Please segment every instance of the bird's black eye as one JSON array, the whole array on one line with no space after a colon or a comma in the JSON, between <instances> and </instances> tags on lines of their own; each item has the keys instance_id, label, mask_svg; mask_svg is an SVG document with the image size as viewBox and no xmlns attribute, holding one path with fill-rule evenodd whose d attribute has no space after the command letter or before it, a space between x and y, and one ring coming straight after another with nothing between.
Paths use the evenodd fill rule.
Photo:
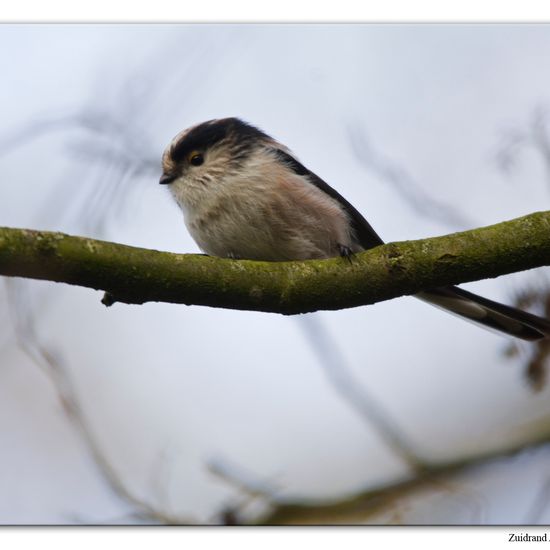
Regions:
<instances>
[{"instance_id":1,"label":"bird's black eye","mask_svg":"<svg viewBox=\"0 0 550 550\"><path fill-rule=\"evenodd\" d=\"M194 166L199 166L203 164L204 162L204 158L202 154L197 152L192 152L189 156L189 163Z\"/></svg>"}]
</instances>

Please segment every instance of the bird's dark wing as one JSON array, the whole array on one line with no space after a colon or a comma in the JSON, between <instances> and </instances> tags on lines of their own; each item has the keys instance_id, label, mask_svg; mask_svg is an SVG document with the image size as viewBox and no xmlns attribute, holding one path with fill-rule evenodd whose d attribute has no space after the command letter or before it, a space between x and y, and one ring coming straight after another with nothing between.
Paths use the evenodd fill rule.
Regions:
<instances>
[{"instance_id":1,"label":"bird's dark wing","mask_svg":"<svg viewBox=\"0 0 550 550\"><path fill-rule=\"evenodd\" d=\"M292 169L297 175L306 176L309 182L314 185L335 200L338 201L349 217L355 236L360 245L365 249L369 249L383 244L382 240L358 210L335 190L315 174L309 170L291 155L280 149L273 148L273 150L279 160Z\"/></svg>"}]
</instances>

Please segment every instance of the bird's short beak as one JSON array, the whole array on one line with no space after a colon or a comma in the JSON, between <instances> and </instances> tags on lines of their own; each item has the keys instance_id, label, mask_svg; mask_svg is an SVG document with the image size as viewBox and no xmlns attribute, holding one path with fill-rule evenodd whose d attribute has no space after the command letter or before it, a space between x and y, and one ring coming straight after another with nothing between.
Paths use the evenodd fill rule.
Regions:
<instances>
[{"instance_id":1,"label":"bird's short beak","mask_svg":"<svg viewBox=\"0 0 550 550\"><path fill-rule=\"evenodd\" d=\"M164 185L172 183L176 178L176 176L169 174L163 173L159 181L159 184Z\"/></svg>"}]
</instances>

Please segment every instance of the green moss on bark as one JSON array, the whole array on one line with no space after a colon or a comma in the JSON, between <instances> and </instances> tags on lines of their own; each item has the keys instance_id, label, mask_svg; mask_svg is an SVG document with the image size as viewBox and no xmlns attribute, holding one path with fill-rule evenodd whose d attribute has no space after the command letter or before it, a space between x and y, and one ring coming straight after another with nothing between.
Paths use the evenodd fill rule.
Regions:
<instances>
[{"instance_id":1,"label":"green moss on bark","mask_svg":"<svg viewBox=\"0 0 550 550\"><path fill-rule=\"evenodd\" d=\"M158 301L293 314L325 309L340 309L365 305L438 286L484 279L550 264L550 212L539 212L500 224L430 239L390 243L356 255L351 263L341 258L300 262L264 262L222 259L199 255L161 252L59 233L0 227L0 274L61 282L108 291L120 302L139 304L150 301Z\"/></svg>"}]
</instances>

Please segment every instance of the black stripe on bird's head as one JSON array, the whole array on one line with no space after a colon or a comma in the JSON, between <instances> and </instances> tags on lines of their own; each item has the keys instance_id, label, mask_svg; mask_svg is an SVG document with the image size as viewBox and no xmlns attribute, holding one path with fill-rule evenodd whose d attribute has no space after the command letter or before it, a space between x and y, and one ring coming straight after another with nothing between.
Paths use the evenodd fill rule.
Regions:
<instances>
[{"instance_id":1,"label":"black stripe on bird's head","mask_svg":"<svg viewBox=\"0 0 550 550\"><path fill-rule=\"evenodd\" d=\"M252 147L259 142L272 139L257 128L237 118L231 117L230 118L216 119L205 122L195 126L184 132L182 136L170 147L170 155L173 161L177 163L185 160L192 151L205 151L215 146L225 143L235 147L240 150Z\"/></svg>"}]
</instances>

